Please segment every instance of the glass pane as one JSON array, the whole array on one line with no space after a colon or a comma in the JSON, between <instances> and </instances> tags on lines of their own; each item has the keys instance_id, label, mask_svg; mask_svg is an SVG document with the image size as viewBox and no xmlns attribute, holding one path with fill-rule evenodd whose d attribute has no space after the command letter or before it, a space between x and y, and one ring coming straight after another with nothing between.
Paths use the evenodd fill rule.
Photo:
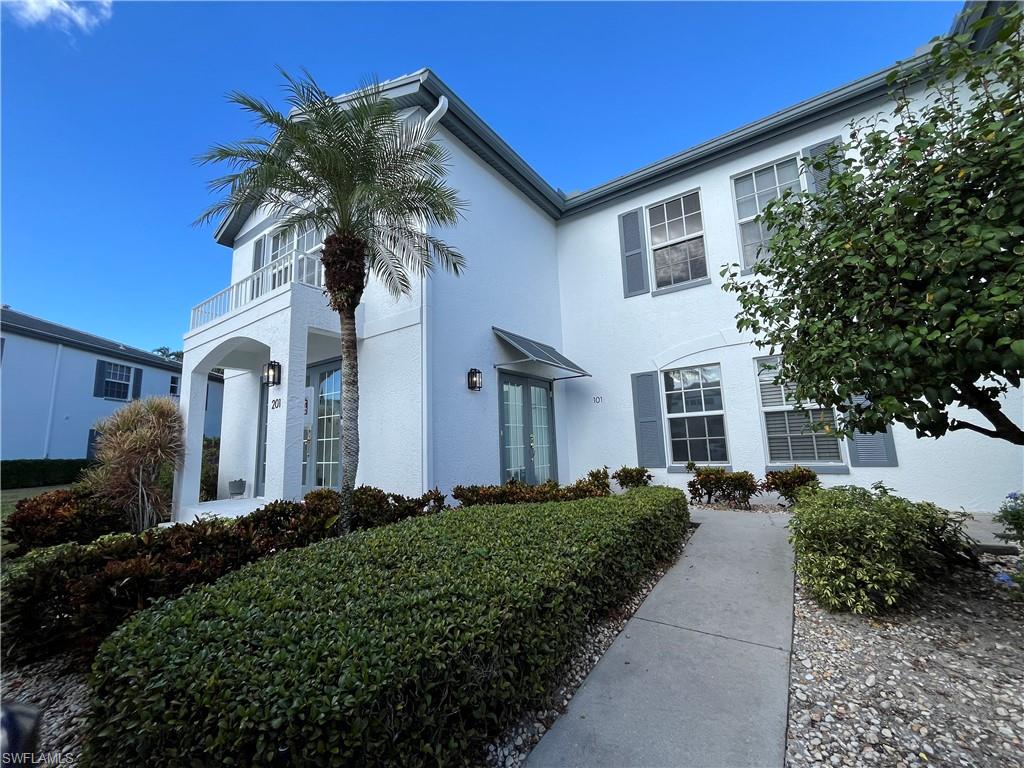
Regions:
<instances>
[{"instance_id":1,"label":"glass pane","mask_svg":"<svg viewBox=\"0 0 1024 768\"><path fill-rule=\"evenodd\" d=\"M688 390L684 392L685 410L690 413L699 412L703 410L701 394L700 390Z\"/></svg>"},{"instance_id":2,"label":"glass pane","mask_svg":"<svg viewBox=\"0 0 1024 768\"><path fill-rule=\"evenodd\" d=\"M754 173L755 188L760 192L765 190L772 189L776 186L776 180L774 167L769 167Z\"/></svg>"},{"instance_id":3,"label":"glass pane","mask_svg":"<svg viewBox=\"0 0 1024 768\"><path fill-rule=\"evenodd\" d=\"M669 393L666 395L667 403L667 413L682 413L684 412L682 395L678 393Z\"/></svg>"},{"instance_id":4,"label":"glass pane","mask_svg":"<svg viewBox=\"0 0 1024 768\"><path fill-rule=\"evenodd\" d=\"M790 439L793 461L814 461L816 457L814 445L814 438L809 435L792 435Z\"/></svg>"},{"instance_id":5,"label":"glass pane","mask_svg":"<svg viewBox=\"0 0 1024 768\"><path fill-rule=\"evenodd\" d=\"M712 461L728 461L726 442L724 438L712 438L708 440L709 450L709 459Z\"/></svg>"},{"instance_id":6,"label":"glass pane","mask_svg":"<svg viewBox=\"0 0 1024 768\"><path fill-rule=\"evenodd\" d=\"M675 264L674 264L671 271L673 284L685 282L691 279L688 263L685 261L681 261Z\"/></svg>"},{"instance_id":7,"label":"glass pane","mask_svg":"<svg viewBox=\"0 0 1024 768\"><path fill-rule=\"evenodd\" d=\"M789 440L785 437L768 437L768 443L769 461L776 461L787 462L792 460L789 448Z\"/></svg>"},{"instance_id":8,"label":"glass pane","mask_svg":"<svg viewBox=\"0 0 1024 768\"><path fill-rule=\"evenodd\" d=\"M790 160L784 161L776 165L777 178L780 184L797 179L798 177L798 162L796 158L791 158Z\"/></svg>"},{"instance_id":9,"label":"glass pane","mask_svg":"<svg viewBox=\"0 0 1024 768\"><path fill-rule=\"evenodd\" d=\"M706 411L711 411L722 410L722 399L721 390L717 388L704 390L704 406Z\"/></svg>"},{"instance_id":10,"label":"glass pane","mask_svg":"<svg viewBox=\"0 0 1024 768\"><path fill-rule=\"evenodd\" d=\"M317 417L316 463L315 484L322 487L340 488L340 444L341 396L340 369L319 372L317 384L318 390L316 411Z\"/></svg>"},{"instance_id":11,"label":"glass pane","mask_svg":"<svg viewBox=\"0 0 1024 768\"><path fill-rule=\"evenodd\" d=\"M760 243L760 239L761 232L760 225L756 222L748 222L740 225L741 235L742 242L746 245L752 244L756 245Z\"/></svg>"},{"instance_id":12,"label":"glass pane","mask_svg":"<svg viewBox=\"0 0 1024 768\"><path fill-rule=\"evenodd\" d=\"M669 419L670 437L674 440L679 439L683 439L687 437L686 425L687 419L681 418Z\"/></svg>"},{"instance_id":13,"label":"glass pane","mask_svg":"<svg viewBox=\"0 0 1024 768\"><path fill-rule=\"evenodd\" d=\"M672 279L669 267L660 267L655 269L656 287L660 288L672 285Z\"/></svg>"},{"instance_id":14,"label":"glass pane","mask_svg":"<svg viewBox=\"0 0 1024 768\"><path fill-rule=\"evenodd\" d=\"M699 389L701 385L701 377L699 369L692 368L681 370L683 389Z\"/></svg>"},{"instance_id":15,"label":"glass pane","mask_svg":"<svg viewBox=\"0 0 1024 768\"><path fill-rule=\"evenodd\" d=\"M725 437L724 424L724 416L709 416L705 417L706 421L708 435L714 437Z\"/></svg>"},{"instance_id":16,"label":"glass pane","mask_svg":"<svg viewBox=\"0 0 1024 768\"><path fill-rule=\"evenodd\" d=\"M753 177L750 173L734 180L736 196L741 197L753 194L755 190L754 187Z\"/></svg>"},{"instance_id":17,"label":"glass pane","mask_svg":"<svg viewBox=\"0 0 1024 768\"><path fill-rule=\"evenodd\" d=\"M677 199L669 201L665 204L666 212L666 218L670 220L682 217L682 200L677 198Z\"/></svg>"},{"instance_id":18,"label":"glass pane","mask_svg":"<svg viewBox=\"0 0 1024 768\"><path fill-rule=\"evenodd\" d=\"M687 441L683 440L672 440L672 458L673 462L684 463L690 460Z\"/></svg>"},{"instance_id":19,"label":"glass pane","mask_svg":"<svg viewBox=\"0 0 1024 768\"><path fill-rule=\"evenodd\" d=\"M707 276L707 267L702 247L691 250L692 255L690 263L690 279L699 279Z\"/></svg>"},{"instance_id":20,"label":"glass pane","mask_svg":"<svg viewBox=\"0 0 1024 768\"><path fill-rule=\"evenodd\" d=\"M782 412L771 412L765 413L766 432L769 436L776 435L787 435L786 414L783 410Z\"/></svg>"},{"instance_id":21,"label":"glass pane","mask_svg":"<svg viewBox=\"0 0 1024 768\"><path fill-rule=\"evenodd\" d=\"M695 234L702 231L702 220L700 212L688 215L685 217L686 229L686 234Z\"/></svg>"},{"instance_id":22,"label":"glass pane","mask_svg":"<svg viewBox=\"0 0 1024 768\"><path fill-rule=\"evenodd\" d=\"M756 200L753 196L743 198L737 202L737 211L739 219L743 219L755 216L758 213Z\"/></svg>"},{"instance_id":23,"label":"glass pane","mask_svg":"<svg viewBox=\"0 0 1024 768\"><path fill-rule=\"evenodd\" d=\"M684 226L682 218L669 222L668 227L668 235L669 239L676 239L684 236Z\"/></svg>"},{"instance_id":24,"label":"glass pane","mask_svg":"<svg viewBox=\"0 0 1024 768\"><path fill-rule=\"evenodd\" d=\"M772 200L776 199L778 196L777 190L773 189L765 192L758 193L757 198L759 210L763 211L766 205Z\"/></svg>"},{"instance_id":25,"label":"glass pane","mask_svg":"<svg viewBox=\"0 0 1024 768\"><path fill-rule=\"evenodd\" d=\"M534 479L538 484L554 479L554 475L552 458L554 454L553 438L551 426L549 402L549 390L544 386L536 384L531 384L530 391L533 434L533 451Z\"/></svg>"},{"instance_id":26,"label":"glass pane","mask_svg":"<svg viewBox=\"0 0 1024 768\"><path fill-rule=\"evenodd\" d=\"M709 454L707 440L699 439L701 440L693 440L689 441L689 449L691 460L696 462L709 460Z\"/></svg>"},{"instance_id":27,"label":"glass pane","mask_svg":"<svg viewBox=\"0 0 1024 768\"><path fill-rule=\"evenodd\" d=\"M658 205L649 209L650 223L652 225L656 225L665 222L664 205Z\"/></svg>"},{"instance_id":28,"label":"glass pane","mask_svg":"<svg viewBox=\"0 0 1024 768\"><path fill-rule=\"evenodd\" d=\"M838 440L834 437L830 435L815 435L814 439L817 453L817 457L819 461L840 461L841 455Z\"/></svg>"},{"instance_id":29,"label":"glass pane","mask_svg":"<svg viewBox=\"0 0 1024 768\"><path fill-rule=\"evenodd\" d=\"M758 253L760 246L757 244L743 246L743 259L745 267L752 267L758 258Z\"/></svg>"},{"instance_id":30,"label":"glass pane","mask_svg":"<svg viewBox=\"0 0 1024 768\"><path fill-rule=\"evenodd\" d=\"M708 365L700 368L699 371L702 381L705 385L712 384L718 384L721 380L721 371L719 365Z\"/></svg>"},{"instance_id":31,"label":"glass pane","mask_svg":"<svg viewBox=\"0 0 1024 768\"><path fill-rule=\"evenodd\" d=\"M793 192L793 193L797 193L801 191L801 187L799 181L795 180L785 184L780 187L780 196L785 190L789 190Z\"/></svg>"},{"instance_id":32,"label":"glass pane","mask_svg":"<svg viewBox=\"0 0 1024 768\"><path fill-rule=\"evenodd\" d=\"M502 412L503 416L502 433L502 444L504 455L505 475L504 480L514 479L520 482L526 482L526 439L524 421L524 388L522 383L505 380L502 384Z\"/></svg>"},{"instance_id":33,"label":"glass pane","mask_svg":"<svg viewBox=\"0 0 1024 768\"><path fill-rule=\"evenodd\" d=\"M700 211L699 193L694 192L685 196L683 199L683 209L686 214L691 214Z\"/></svg>"},{"instance_id":34,"label":"glass pane","mask_svg":"<svg viewBox=\"0 0 1024 768\"><path fill-rule=\"evenodd\" d=\"M664 372L665 391L682 390L682 379L680 370L669 370Z\"/></svg>"},{"instance_id":35,"label":"glass pane","mask_svg":"<svg viewBox=\"0 0 1024 768\"><path fill-rule=\"evenodd\" d=\"M652 245L658 245L664 243L667 239L667 234L665 225L663 223L662 225L654 226L651 229Z\"/></svg>"},{"instance_id":36,"label":"glass pane","mask_svg":"<svg viewBox=\"0 0 1024 768\"><path fill-rule=\"evenodd\" d=\"M704 417L697 417L688 419L687 420L687 426L689 437L700 437L702 438L707 436L707 425Z\"/></svg>"}]
</instances>

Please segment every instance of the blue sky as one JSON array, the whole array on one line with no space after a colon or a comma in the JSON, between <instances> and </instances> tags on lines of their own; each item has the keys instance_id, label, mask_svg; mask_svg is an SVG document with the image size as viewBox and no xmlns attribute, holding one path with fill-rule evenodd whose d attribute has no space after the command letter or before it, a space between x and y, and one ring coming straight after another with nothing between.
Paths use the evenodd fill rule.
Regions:
<instances>
[{"instance_id":1,"label":"blue sky","mask_svg":"<svg viewBox=\"0 0 1024 768\"><path fill-rule=\"evenodd\" d=\"M90 30L53 16L32 25L18 20L6 2L2 27L2 301L17 309L147 349L165 344L179 349L191 306L228 285L230 252L212 241L212 227L194 229L190 223L209 202L205 184L212 172L190 161L213 142L248 136L250 125L222 96L232 88L279 100L278 64L292 70L307 67L327 90L342 93L373 74L384 80L429 65L549 182L568 191L585 189L911 55L916 47L948 29L960 3L357 4L323 3L131 3L98 9ZM43 8L57 0L32 0Z\"/></svg>"}]
</instances>

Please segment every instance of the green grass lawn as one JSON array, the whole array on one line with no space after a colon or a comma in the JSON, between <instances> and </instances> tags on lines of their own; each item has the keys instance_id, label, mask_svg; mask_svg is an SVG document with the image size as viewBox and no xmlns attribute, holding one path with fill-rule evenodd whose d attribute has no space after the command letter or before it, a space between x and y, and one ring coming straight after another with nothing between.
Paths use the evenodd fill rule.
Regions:
<instances>
[{"instance_id":1,"label":"green grass lawn","mask_svg":"<svg viewBox=\"0 0 1024 768\"><path fill-rule=\"evenodd\" d=\"M67 488L71 485L56 485L26 488L3 489L0 493L0 526L8 515L14 511L16 503L22 499L32 497L49 491ZM2 534L2 529L0 529L0 553L7 555L14 546L6 541Z\"/></svg>"}]
</instances>

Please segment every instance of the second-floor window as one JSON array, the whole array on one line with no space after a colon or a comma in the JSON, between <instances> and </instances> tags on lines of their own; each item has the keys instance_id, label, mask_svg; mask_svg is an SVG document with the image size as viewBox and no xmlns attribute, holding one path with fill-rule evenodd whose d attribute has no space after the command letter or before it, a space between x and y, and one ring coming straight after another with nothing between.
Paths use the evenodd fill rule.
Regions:
<instances>
[{"instance_id":1,"label":"second-floor window","mask_svg":"<svg viewBox=\"0 0 1024 768\"><path fill-rule=\"evenodd\" d=\"M699 191L694 191L649 207L648 214L650 239L653 255L655 282L655 288L665 288L704 278L708 275L703 232L703 226Z\"/></svg>"},{"instance_id":2,"label":"second-floor window","mask_svg":"<svg viewBox=\"0 0 1024 768\"><path fill-rule=\"evenodd\" d=\"M294 253L304 254L309 252L321 244L322 238L317 230L310 224L306 223L273 232L262 236L254 242L253 261L253 272L278 260L290 256Z\"/></svg>"},{"instance_id":3,"label":"second-floor window","mask_svg":"<svg viewBox=\"0 0 1024 768\"><path fill-rule=\"evenodd\" d=\"M764 224L755 220L769 202L781 196L785 190L801 191L798 159L792 157L734 178L734 190L744 268L750 268L758 260L765 257L770 234Z\"/></svg>"},{"instance_id":4,"label":"second-floor window","mask_svg":"<svg viewBox=\"0 0 1024 768\"><path fill-rule=\"evenodd\" d=\"M129 396L132 373L131 367L111 362L105 362L103 389L103 396L110 399L127 400Z\"/></svg>"}]
</instances>

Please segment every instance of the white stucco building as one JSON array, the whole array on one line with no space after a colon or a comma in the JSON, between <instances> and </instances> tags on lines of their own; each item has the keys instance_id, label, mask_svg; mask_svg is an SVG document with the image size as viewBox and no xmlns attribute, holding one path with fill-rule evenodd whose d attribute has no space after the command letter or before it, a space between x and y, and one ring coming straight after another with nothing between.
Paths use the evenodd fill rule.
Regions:
<instances>
[{"instance_id":1,"label":"white stucco building","mask_svg":"<svg viewBox=\"0 0 1024 768\"><path fill-rule=\"evenodd\" d=\"M441 235L466 255L469 267L461 278L441 273L416 284L411 295L397 302L372 281L357 314L361 393L359 482L409 494L465 483L497 483L508 479L572 481L594 467L646 464L664 484L685 486L688 459L755 473L796 463L816 469L827 483L870 484L879 479L903 495L976 511L994 510L1008 491L1024 486L1024 449L963 431L924 441L903 427L849 441L805 430L808 413L794 410L781 389L760 374L762 353L735 328L736 300L721 290L723 265L749 265L761 236L750 220L770 197L785 187L807 189L816 182L800 171L799 159L847 132L849 121L888 109L886 72L876 73L580 194L565 196L546 182L433 73L423 70L385 83L385 94L403 108L426 113L448 98L439 136L451 149L450 183L470 205L463 223ZM228 498L227 481L244 478L247 498L296 498L314 487L339 484L339 320L322 293L316 238L282 230L261 211L238 211L219 226L215 239L232 250L230 287L193 308L185 349L182 402L188 413L188 451L175 494L180 519L196 512L204 381L213 366L226 369L219 497ZM1002 404L1009 417L1024 423L1024 397L1015 389ZM280 383L261 383L270 361L279 363ZM473 369L481 371L482 389L470 389L466 375Z\"/></svg>"},{"instance_id":2,"label":"white stucco building","mask_svg":"<svg viewBox=\"0 0 1024 768\"><path fill-rule=\"evenodd\" d=\"M4 307L0 311L0 425L2 459L78 459L91 457L94 437L93 426L130 400L154 396L178 396L181 384L181 364L154 354ZM199 388L202 396L195 414L198 435L216 437L220 433L223 386L221 375L212 372Z\"/></svg>"}]
</instances>

